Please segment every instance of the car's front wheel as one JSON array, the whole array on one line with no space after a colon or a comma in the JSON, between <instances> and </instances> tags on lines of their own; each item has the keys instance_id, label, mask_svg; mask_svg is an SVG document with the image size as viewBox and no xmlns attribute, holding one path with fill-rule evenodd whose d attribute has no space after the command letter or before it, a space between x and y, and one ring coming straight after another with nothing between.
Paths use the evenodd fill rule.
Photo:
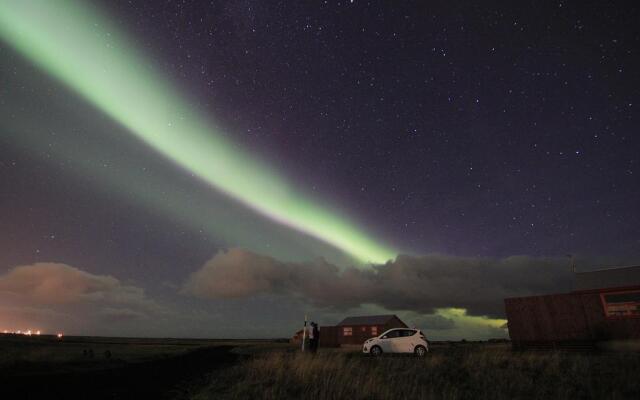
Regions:
<instances>
[{"instance_id":1,"label":"car's front wheel","mask_svg":"<svg viewBox=\"0 0 640 400\"><path fill-rule=\"evenodd\" d=\"M378 346L376 345L371 348L370 353L373 356L380 356L382 353L382 349Z\"/></svg>"},{"instance_id":2,"label":"car's front wheel","mask_svg":"<svg viewBox=\"0 0 640 400\"><path fill-rule=\"evenodd\" d=\"M414 354L419 357L423 357L426 355L427 351L425 347L420 345L414 349Z\"/></svg>"}]
</instances>

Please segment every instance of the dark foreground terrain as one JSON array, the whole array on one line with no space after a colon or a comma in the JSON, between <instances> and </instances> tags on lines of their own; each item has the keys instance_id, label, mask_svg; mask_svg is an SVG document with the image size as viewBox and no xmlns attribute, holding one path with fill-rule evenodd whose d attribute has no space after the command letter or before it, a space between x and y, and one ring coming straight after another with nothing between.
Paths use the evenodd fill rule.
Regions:
<instances>
[{"instance_id":1,"label":"dark foreground terrain","mask_svg":"<svg viewBox=\"0 0 640 400\"><path fill-rule=\"evenodd\" d=\"M191 387L198 387L205 375L220 368L231 366L240 356L230 351L239 345L250 346L253 342L233 341L233 346L224 341L157 339L82 338L65 337L62 341L52 337L18 337L0 337L0 399L110 399L151 398L155 399L186 398Z\"/></svg>"},{"instance_id":2,"label":"dark foreground terrain","mask_svg":"<svg viewBox=\"0 0 640 400\"><path fill-rule=\"evenodd\" d=\"M640 398L640 352L512 352L508 344L471 343L461 344L450 343L434 346L432 353L424 359L386 356L379 358L364 357L355 349L321 349L317 355L299 354L297 347L271 341L222 341L65 338L65 343L50 341L0 340L0 398L25 399L122 399L135 398L168 399L299 399L411 399L415 398L438 399L635 399ZM88 348L93 349L93 359L85 353ZM111 350L111 357L105 357L105 350Z\"/></svg>"}]
</instances>

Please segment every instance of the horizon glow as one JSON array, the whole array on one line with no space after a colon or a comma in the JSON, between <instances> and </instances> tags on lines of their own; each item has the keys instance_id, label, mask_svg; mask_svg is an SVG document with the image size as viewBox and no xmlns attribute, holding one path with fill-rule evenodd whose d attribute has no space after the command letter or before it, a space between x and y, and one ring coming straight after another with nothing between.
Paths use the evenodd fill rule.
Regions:
<instances>
[{"instance_id":1,"label":"horizon glow","mask_svg":"<svg viewBox=\"0 0 640 400\"><path fill-rule=\"evenodd\" d=\"M333 245L363 263L383 263L395 257L397 252L378 242L345 218L327 209L291 186L280 174L224 137L220 130L203 115L198 114L177 88L151 66L151 61L129 41L124 34L96 9L72 0L20 2L0 1L0 38L47 73L55 77L152 148L176 164L230 197L274 221Z\"/></svg>"}]
</instances>

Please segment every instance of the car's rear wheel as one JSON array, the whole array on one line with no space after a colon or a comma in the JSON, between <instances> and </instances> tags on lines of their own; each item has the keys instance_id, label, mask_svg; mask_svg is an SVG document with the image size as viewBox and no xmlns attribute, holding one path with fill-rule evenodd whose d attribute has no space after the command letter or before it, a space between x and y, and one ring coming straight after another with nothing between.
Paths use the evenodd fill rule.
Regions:
<instances>
[{"instance_id":1,"label":"car's rear wheel","mask_svg":"<svg viewBox=\"0 0 640 400\"><path fill-rule=\"evenodd\" d=\"M382 349L378 346L376 345L372 347L370 351L370 354L374 356L380 356L382 353Z\"/></svg>"},{"instance_id":2,"label":"car's rear wheel","mask_svg":"<svg viewBox=\"0 0 640 400\"><path fill-rule=\"evenodd\" d=\"M427 352L425 347L420 345L414 349L414 354L419 357L423 357L425 356Z\"/></svg>"}]
</instances>

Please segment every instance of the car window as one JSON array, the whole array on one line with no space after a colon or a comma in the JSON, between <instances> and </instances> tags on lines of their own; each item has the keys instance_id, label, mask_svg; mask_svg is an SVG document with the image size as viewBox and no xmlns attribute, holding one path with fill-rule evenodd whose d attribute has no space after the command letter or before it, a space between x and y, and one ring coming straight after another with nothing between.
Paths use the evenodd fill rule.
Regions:
<instances>
[{"instance_id":1,"label":"car window","mask_svg":"<svg viewBox=\"0 0 640 400\"><path fill-rule=\"evenodd\" d=\"M395 338L399 337L400 331L398 330L393 330L388 332L384 335L388 338Z\"/></svg>"},{"instance_id":2,"label":"car window","mask_svg":"<svg viewBox=\"0 0 640 400\"><path fill-rule=\"evenodd\" d=\"M402 332L401 336L405 337L409 337L415 335L417 331L415 330L402 330Z\"/></svg>"}]
</instances>

